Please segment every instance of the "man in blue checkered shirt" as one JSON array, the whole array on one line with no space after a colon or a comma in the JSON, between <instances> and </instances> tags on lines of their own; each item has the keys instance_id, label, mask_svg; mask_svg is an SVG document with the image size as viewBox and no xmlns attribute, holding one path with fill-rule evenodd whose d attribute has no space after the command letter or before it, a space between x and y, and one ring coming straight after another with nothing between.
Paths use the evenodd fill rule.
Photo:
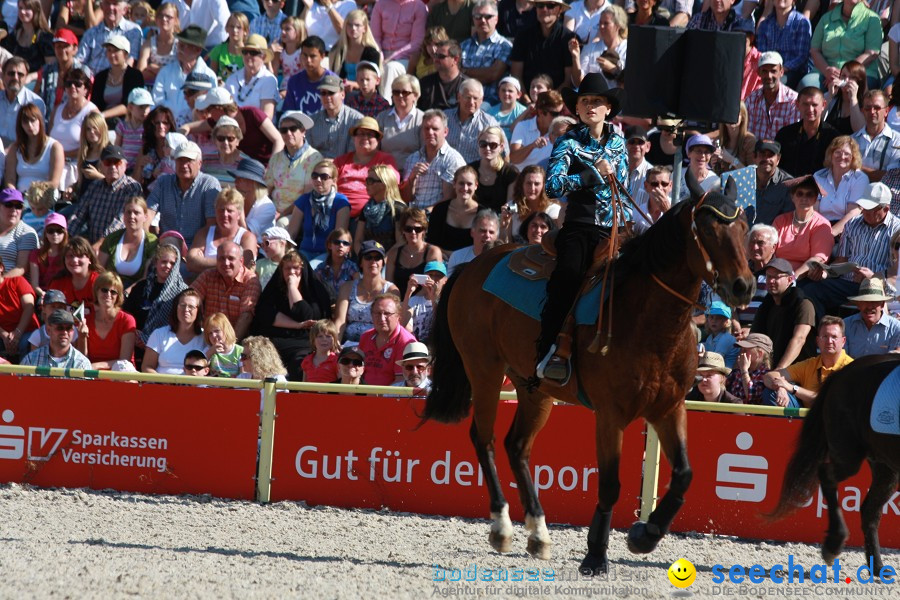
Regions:
<instances>
[{"instance_id":1,"label":"man in blue checkered shirt","mask_svg":"<svg viewBox=\"0 0 900 600\"><path fill-rule=\"evenodd\" d=\"M73 315L69 311L62 309L56 309L47 319L47 328L50 340L48 345L44 345L28 354L21 361L20 365L43 367L55 367L71 369L91 369L91 362L87 357L72 346L75 323Z\"/></svg>"},{"instance_id":2,"label":"man in blue checkered shirt","mask_svg":"<svg viewBox=\"0 0 900 600\"><path fill-rule=\"evenodd\" d=\"M499 100L497 90L497 83L508 71L508 61L513 45L496 31L498 20L498 8L495 0L476 0L472 13L475 34L461 43L462 56L462 72L469 77L479 80L484 85L484 100L491 104L496 104Z\"/></svg>"}]
</instances>

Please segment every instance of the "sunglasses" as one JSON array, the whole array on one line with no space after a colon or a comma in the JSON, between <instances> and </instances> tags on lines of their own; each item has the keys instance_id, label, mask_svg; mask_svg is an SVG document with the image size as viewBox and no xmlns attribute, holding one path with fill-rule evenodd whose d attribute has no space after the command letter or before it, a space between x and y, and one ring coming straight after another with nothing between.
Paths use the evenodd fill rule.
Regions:
<instances>
[{"instance_id":1,"label":"sunglasses","mask_svg":"<svg viewBox=\"0 0 900 600\"><path fill-rule=\"evenodd\" d=\"M647 181L646 184L653 188L664 187L670 186L670 182L666 181Z\"/></svg>"},{"instance_id":2,"label":"sunglasses","mask_svg":"<svg viewBox=\"0 0 900 600\"><path fill-rule=\"evenodd\" d=\"M359 359L341 358L339 360L339 364L346 366L360 367L364 365L364 361Z\"/></svg>"},{"instance_id":3,"label":"sunglasses","mask_svg":"<svg viewBox=\"0 0 900 600\"><path fill-rule=\"evenodd\" d=\"M193 372L198 372L208 367L206 365L186 364L185 364L184 367L185 370Z\"/></svg>"},{"instance_id":4,"label":"sunglasses","mask_svg":"<svg viewBox=\"0 0 900 600\"><path fill-rule=\"evenodd\" d=\"M72 81L64 83L66 88L70 87L74 87L79 88L84 87L85 83L78 81Z\"/></svg>"},{"instance_id":5,"label":"sunglasses","mask_svg":"<svg viewBox=\"0 0 900 600\"><path fill-rule=\"evenodd\" d=\"M379 253L369 253L364 255L363 254L362 259L365 260L373 261L378 261L382 259L382 255Z\"/></svg>"},{"instance_id":6,"label":"sunglasses","mask_svg":"<svg viewBox=\"0 0 900 600\"><path fill-rule=\"evenodd\" d=\"M119 159L111 158L110 159L106 159L102 161L102 164L107 167L112 166L118 165L120 161Z\"/></svg>"},{"instance_id":7,"label":"sunglasses","mask_svg":"<svg viewBox=\"0 0 900 600\"><path fill-rule=\"evenodd\" d=\"M487 21L495 17L497 15L491 14L476 14L478 15L473 14L473 18L474 20L478 20Z\"/></svg>"},{"instance_id":8,"label":"sunglasses","mask_svg":"<svg viewBox=\"0 0 900 600\"><path fill-rule=\"evenodd\" d=\"M627 141L628 146L629 145L641 145L645 143L645 140L644 140L640 138L632 138Z\"/></svg>"},{"instance_id":9,"label":"sunglasses","mask_svg":"<svg viewBox=\"0 0 900 600\"><path fill-rule=\"evenodd\" d=\"M242 55L247 56L252 56L257 57L262 56L262 52L257 50L256 50L244 49L246 50L242 50Z\"/></svg>"},{"instance_id":10,"label":"sunglasses","mask_svg":"<svg viewBox=\"0 0 900 600\"><path fill-rule=\"evenodd\" d=\"M426 369L428 365L426 364L404 364L402 369L410 371L414 370L418 371L422 371Z\"/></svg>"},{"instance_id":11,"label":"sunglasses","mask_svg":"<svg viewBox=\"0 0 900 600\"><path fill-rule=\"evenodd\" d=\"M71 325L55 325L54 328L57 331L61 332L65 331L68 332L73 330L75 326Z\"/></svg>"},{"instance_id":12,"label":"sunglasses","mask_svg":"<svg viewBox=\"0 0 900 600\"><path fill-rule=\"evenodd\" d=\"M329 97L334 95L338 92L327 90L323 90L319 89L318 92L320 96Z\"/></svg>"},{"instance_id":13,"label":"sunglasses","mask_svg":"<svg viewBox=\"0 0 900 600\"><path fill-rule=\"evenodd\" d=\"M6 202L4 205L9 208L16 210L20 210L24 209L24 204L20 202Z\"/></svg>"},{"instance_id":14,"label":"sunglasses","mask_svg":"<svg viewBox=\"0 0 900 600\"><path fill-rule=\"evenodd\" d=\"M280 128L279 129L280 133L284 134L289 133L293 133L298 131L302 128L299 126L284 126Z\"/></svg>"},{"instance_id":15,"label":"sunglasses","mask_svg":"<svg viewBox=\"0 0 900 600\"><path fill-rule=\"evenodd\" d=\"M417 233L415 234L421 233L425 231L425 227L421 226L405 226L403 230L407 233Z\"/></svg>"},{"instance_id":16,"label":"sunglasses","mask_svg":"<svg viewBox=\"0 0 900 600\"><path fill-rule=\"evenodd\" d=\"M116 289L112 289L103 287L99 290L101 294L107 295L107 294L113 297L118 297L119 293Z\"/></svg>"},{"instance_id":17,"label":"sunglasses","mask_svg":"<svg viewBox=\"0 0 900 600\"><path fill-rule=\"evenodd\" d=\"M379 135L374 132L369 130L359 129L354 135L357 137L373 138L377 138Z\"/></svg>"},{"instance_id":18,"label":"sunglasses","mask_svg":"<svg viewBox=\"0 0 900 600\"><path fill-rule=\"evenodd\" d=\"M449 55L447 54L434 54L433 57L436 60L442 60L448 58Z\"/></svg>"},{"instance_id":19,"label":"sunglasses","mask_svg":"<svg viewBox=\"0 0 900 600\"><path fill-rule=\"evenodd\" d=\"M479 148L486 149L495 150L501 145L496 142L489 142L482 140L478 142Z\"/></svg>"},{"instance_id":20,"label":"sunglasses","mask_svg":"<svg viewBox=\"0 0 900 600\"><path fill-rule=\"evenodd\" d=\"M216 140L219 142L233 142L237 140L236 136L226 136L222 135L220 136L216 136Z\"/></svg>"},{"instance_id":21,"label":"sunglasses","mask_svg":"<svg viewBox=\"0 0 900 600\"><path fill-rule=\"evenodd\" d=\"M405 98L413 94L413 92L408 90L392 90L392 94L395 96L399 96Z\"/></svg>"},{"instance_id":22,"label":"sunglasses","mask_svg":"<svg viewBox=\"0 0 900 600\"><path fill-rule=\"evenodd\" d=\"M351 242L346 240L336 240L332 242L334 245L343 247L347 247L351 246Z\"/></svg>"},{"instance_id":23,"label":"sunglasses","mask_svg":"<svg viewBox=\"0 0 900 600\"><path fill-rule=\"evenodd\" d=\"M534 7L538 10L554 10L558 5L554 3L536 3Z\"/></svg>"},{"instance_id":24,"label":"sunglasses","mask_svg":"<svg viewBox=\"0 0 900 600\"><path fill-rule=\"evenodd\" d=\"M556 117L560 116L562 113L562 111L555 111L545 110L541 109L540 112L551 116L555 118Z\"/></svg>"},{"instance_id":25,"label":"sunglasses","mask_svg":"<svg viewBox=\"0 0 900 600\"><path fill-rule=\"evenodd\" d=\"M44 229L47 235L61 235L65 233L65 229L58 227L49 227Z\"/></svg>"},{"instance_id":26,"label":"sunglasses","mask_svg":"<svg viewBox=\"0 0 900 600\"><path fill-rule=\"evenodd\" d=\"M324 181L326 181L332 178L332 174L320 173L315 172L311 174L311 178L315 180Z\"/></svg>"},{"instance_id":27,"label":"sunglasses","mask_svg":"<svg viewBox=\"0 0 900 600\"><path fill-rule=\"evenodd\" d=\"M382 183L383 182L379 179L371 177L368 177L365 179L365 183L368 184L374 185Z\"/></svg>"}]
</instances>

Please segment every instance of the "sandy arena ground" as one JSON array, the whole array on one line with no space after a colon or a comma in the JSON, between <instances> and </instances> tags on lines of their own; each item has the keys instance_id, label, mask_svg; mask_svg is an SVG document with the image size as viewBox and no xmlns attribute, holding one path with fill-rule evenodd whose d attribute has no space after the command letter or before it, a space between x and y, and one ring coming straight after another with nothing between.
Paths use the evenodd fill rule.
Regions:
<instances>
[{"instance_id":1,"label":"sandy arena ground","mask_svg":"<svg viewBox=\"0 0 900 600\"><path fill-rule=\"evenodd\" d=\"M672 561L685 556L698 570L697 580L689 590L694 597L819 596L900 598L900 584L856 584L856 568L864 561L858 548L842 555L843 572L855 579L853 584L713 584L714 564L763 564L766 568L786 561L789 553L808 570L821 560L816 546L753 542L703 535L668 535L653 554L639 557L626 552L624 531L613 531L610 554L613 566L608 579L591 581L578 578L576 569L584 551L586 528L550 527L555 557L549 562L534 561L524 552L525 535L518 526L514 553L500 557L487 546L488 522L395 513L307 507L299 503L258 504L199 497L152 496L79 490L41 490L15 485L0 486L2 597L203 598L450 598L572 597L671 598L676 591L665 574ZM506 569L511 580L522 569L553 569L553 581L465 582L477 566L477 578ZM900 551L886 552L885 563L900 569Z\"/></svg>"}]
</instances>

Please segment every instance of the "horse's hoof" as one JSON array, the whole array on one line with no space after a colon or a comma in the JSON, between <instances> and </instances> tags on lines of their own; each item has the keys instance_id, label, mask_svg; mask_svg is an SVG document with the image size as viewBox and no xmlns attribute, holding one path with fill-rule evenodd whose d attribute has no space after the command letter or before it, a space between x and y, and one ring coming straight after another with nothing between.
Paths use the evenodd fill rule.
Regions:
<instances>
[{"instance_id":1,"label":"horse's hoof","mask_svg":"<svg viewBox=\"0 0 900 600\"><path fill-rule=\"evenodd\" d=\"M608 561L606 556L587 554L583 560L579 568L579 571L582 575L591 577L608 574Z\"/></svg>"},{"instance_id":2,"label":"horse's hoof","mask_svg":"<svg viewBox=\"0 0 900 600\"><path fill-rule=\"evenodd\" d=\"M501 534L503 533L491 531L489 535L489 541L492 548L498 552L503 553L511 552L512 548L512 537Z\"/></svg>"},{"instance_id":3,"label":"horse's hoof","mask_svg":"<svg viewBox=\"0 0 900 600\"><path fill-rule=\"evenodd\" d=\"M551 543L530 537L527 539L527 552L534 558L542 560L548 560L552 557L551 547Z\"/></svg>"},{"instance_id":4,"label":"horse's hoof","mask_svg":"<svg viewBox=\"0 0 900 600\"><path fill-rule=\"evenodd\" d=\"M633 553L638 554L645 554L653 551L660 540L662 536L657 527L651 523L639 521L633 524L628 533L627 542L628 549Z\"/></svg>"},{"instance_id":5,"label":"horse's hoof","mask_svg":"<svg viewBox=\"0 0 900 600\"><path fill-rule=\"evenodd\" d=\"M831 566L836 558L842 553L846 536L840 535L835 536L826 536L822 547L821 554L826 564Z\"/></svg>"}]
</instances>

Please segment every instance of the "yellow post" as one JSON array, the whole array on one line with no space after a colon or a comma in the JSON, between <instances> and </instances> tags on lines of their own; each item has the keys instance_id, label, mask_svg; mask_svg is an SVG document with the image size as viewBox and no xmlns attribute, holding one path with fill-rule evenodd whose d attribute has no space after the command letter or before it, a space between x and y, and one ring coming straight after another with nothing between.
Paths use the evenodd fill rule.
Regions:
<instances>
[{"instance_id":1,"label":"yellow post","mask_svg":"<svg viewBox=\"0 0 900 600\"><path fill-rule=\"evenodd\" d=\"M276 392L275 387L276 379L267 377L263 385L263 409L261 417L261 430L257 480L257 501L267 504L270 500L270 492L274 438L274 426L276 414Z\"/></svg>"},{"instance_id":2,"label":"yellow post","mask_svg":"<svg viewBox=\"0 0 900 600\"><path fill-rule=\"evenodd\" d=\"M648 422L647 427L647 437L645 445L645 452L643 466L643 478L641 498L640 517L640 521L647 521L656 504L659 475L660 447L659 440L654 428Z\"/></svg>"}]
</instances>

